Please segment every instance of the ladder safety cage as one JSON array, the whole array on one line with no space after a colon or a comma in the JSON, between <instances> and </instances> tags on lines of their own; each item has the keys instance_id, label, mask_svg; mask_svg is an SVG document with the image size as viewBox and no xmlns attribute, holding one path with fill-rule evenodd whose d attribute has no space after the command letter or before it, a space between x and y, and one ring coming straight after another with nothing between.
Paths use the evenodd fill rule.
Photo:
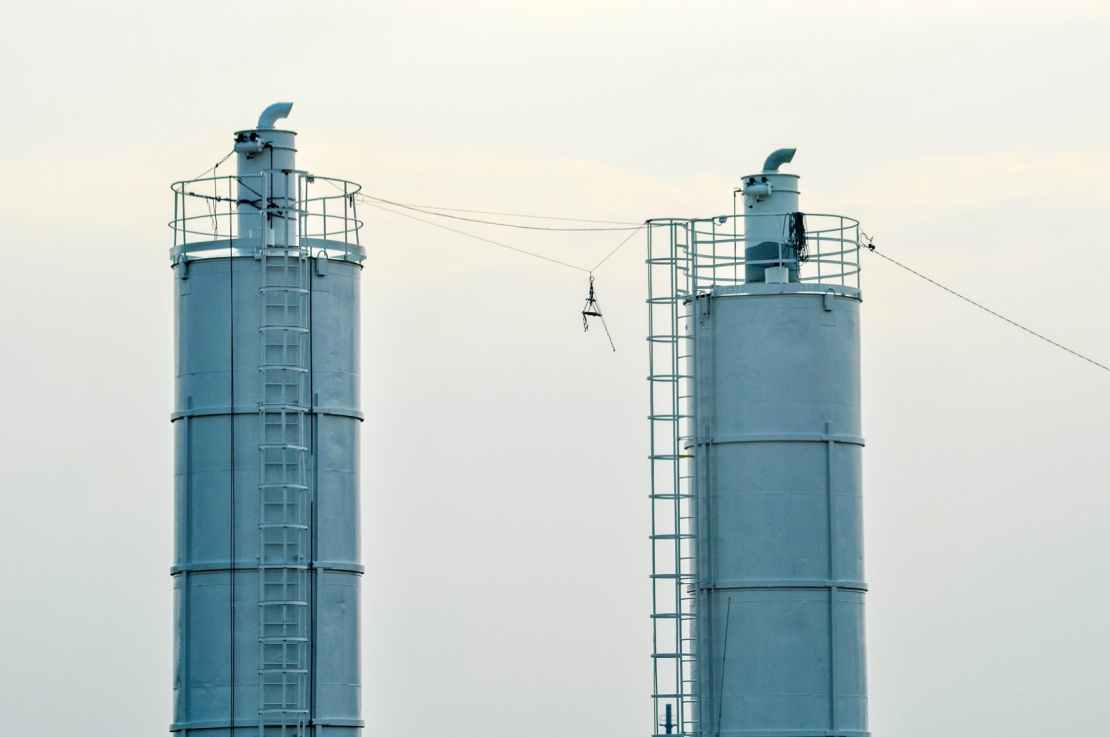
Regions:
<instances>
[{"instance_id":1,"label":"ladder safety cage","mask_svg":"<svg viewBox=\"0 0 1110 737\"><path fill-rule=\"evenodd\" d=\"M239 233L255 240L260 271L259 448L259 606L258 737L306 737L311 715L310 637L311 633L311 544L310 523L312 491L309 482L311 423L311 328L310 309L311 251L304 233L309 216L303 200L308 182L303 172L265 170L260 174L259 204L239 202ZM244 203L258 209L257 222Z\"/></svg>"},{"instance_id":2,"label":"ladder safety cage","mask_svg":"<svg viewBox=\"0 0 1110 737\"><path fill-rule=\"evenodd\" d=\"M259 669L259 736L303 737L309 714L309 566L310 562L308 465L310 424L309 385L309 262L306 250L285 244L261 249L260 399L259 404L260 434Z\"/></svg>"},{"instance_id":3,"label":"ladder safety cage","mask_svg":"<svg viewBox=\"0 0 1110 737\"><path fill-rule=\"evenodd\" d=\"M696 585L696 508L694 495L692 451L686 447L694 433L692 412L693 354L689 302L692 297L689 264L692 231L688 221L674 220L648 220L648 301L650 479L652 564L653 700L653 734L695 735L697 728L697 701L695 607Z\"/></svg>"},{"instance_id":4,"label":"ladder safety cage","mask_svg":"<svg viewBox=\"0 0 1110 737\"><path fill-rule=\"evenodd\" d=\"M260 432L259 531L259 737L305 737L310 713L309 643L310 635L310 491L308 475L311 431L309 282L311 271L308 251L298 246L276 245L260 249L261 289L259 428Z\"/></svg>"},{"instance_id":5,"label":"ladder safety cage","mask_svg":"<svg viewBox=\"0 0 1110 737\"><path fill-rule=\"evenodd\" d=\"M746 259L745 221L749 218L768 216L741 214L704 219L655 219L647 221L650 481L652 562L653 700L653 735L701 736L697 643L699 574L697 479L698 461L695 451L699 443L694 392L694 350L699 302L720 287L738 287L746 282L746 266L786 266L801 284L837 285L859 290L859 226L855 219L837 215L792 213L773 216L784 219L776 255L758 260Z\"/></svg>"}]
</instances>

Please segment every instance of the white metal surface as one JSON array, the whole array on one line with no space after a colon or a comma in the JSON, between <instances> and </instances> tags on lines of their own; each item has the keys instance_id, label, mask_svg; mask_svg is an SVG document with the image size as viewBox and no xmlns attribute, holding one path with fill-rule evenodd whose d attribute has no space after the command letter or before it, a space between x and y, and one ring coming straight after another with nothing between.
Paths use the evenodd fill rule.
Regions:
<instances>
[{"instance_id":1,"label":"white metal surface","mask_svg":"<svg viewBox=\"0 0 1110 737\"><path fill-rule=\"evenodd\" d=\"M175 274L177 355L176 432L175 656L174 721L171 730L189 737L353 737L361 733L358 613L361 570L358 537L359 352L358 304L362 251L358 245L353 184L315 177L295 169L292 131L243 131L237 134L238 175L175 183L175 246L170 252Z\"/></svg>"},{"instance_id":2,"label":"white metal surface","mask_svg":"<svg viewBox=\"0 0 1110 737\"><path fill-rule=\"evenodd\" d=\"M857 737L866 733L862 616L862 553L859 517L858 224L850 218L808 214L797 217L797 177L770 171L745 179L744 213L702 220L649 220L649 326L655 734L803 737L826 735ZM804 239L790 227L804 223Z\"/></svg>"},{"instance_id":3,"label":"white metal surface","mask_svg":"<svg viewBox=\"0 0 1110 737\"><path fill-rule=\"evenodd\" d=\"M274 128L278 120L286 118L290 113L293 106L293 102L279 102L268 106L260 115L256 128L260 130Z\"/></svg>"}]
</instances>

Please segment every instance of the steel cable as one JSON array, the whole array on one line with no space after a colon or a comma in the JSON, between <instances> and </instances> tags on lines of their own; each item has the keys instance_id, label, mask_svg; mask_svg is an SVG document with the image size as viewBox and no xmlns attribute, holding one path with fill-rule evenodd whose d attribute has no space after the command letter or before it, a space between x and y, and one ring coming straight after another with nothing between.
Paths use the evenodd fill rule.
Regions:
<instances>
[{"instance_id":1,"label":"steel cable","mask_svg":"<svg viewBox=\"0 0 1110 737\"><path fill-rule=\"evenodd\" d=\"M864 245L868 251L960 299L1029 334L1103 370L1110 371L1109 367L1043 335L985 306L963 295L906 265L876 250L873 244L868 243Z\"/></svg>"},{"instance_id":2,"label":"steel cable","mask_svg":"<svg viewBox=\"0 0 1110 737\"><path fill-rule=\"evenodd\" d=\"M591 232L639 230L642 226L631 223L622 224L622 227L565 227L535 226L501 222L465 217L418 206L401 203L378 197L374 197L360 192L357 196L368 204L379 203L439 217L495 226L529 230L561 232ZM536 219L554 219L578 222L607 222L612 223L617 221L596 221L573 218L545 218L541 216L515 215L510 213L499 213L511 217L528 217ZM440 208L440 210L448 210L453 208Z\"/></svg>"},{"instance_id":3,"label":"steel cable","mask_svg":"<svg viewBox=\"0 0 1110 737\"><path fill-rule=\"evenodd\" d=\"M590 273L589 269L582 267L509 245L425 219L406 213L397 211L371 201L364 200L364 203L378 209L443 229L502 248L556 264L567 268L586 273Z\"/></svg>"}]
</instances>

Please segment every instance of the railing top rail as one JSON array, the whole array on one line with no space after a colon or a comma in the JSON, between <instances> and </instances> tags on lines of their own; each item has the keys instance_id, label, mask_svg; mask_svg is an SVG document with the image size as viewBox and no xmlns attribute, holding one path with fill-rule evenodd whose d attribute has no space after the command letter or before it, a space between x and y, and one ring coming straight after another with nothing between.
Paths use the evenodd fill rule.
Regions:
<instances>
[{"instance_id":1,"label":"railing top rail","mask_svg":"<svg viewBox=\"0 0 1110 737\"><path fill-rule=\"evenodd\" d=\"M247 175L231 174L179 180L174 182L170 185L173 191L180 192L184 186L197 183L229 180L250 180L257 179L261 180L263 176L284 175L294 176L307 180L310 184L318 180L322 182L330 182L341 185L346 185L352 189L346 193L338 192L333 196L344 196L361 191L361 185L353 181L334 177L330 177L314 174L306 170L294 169L264 169L256 174Z\"/></svg>"}]
</instances>

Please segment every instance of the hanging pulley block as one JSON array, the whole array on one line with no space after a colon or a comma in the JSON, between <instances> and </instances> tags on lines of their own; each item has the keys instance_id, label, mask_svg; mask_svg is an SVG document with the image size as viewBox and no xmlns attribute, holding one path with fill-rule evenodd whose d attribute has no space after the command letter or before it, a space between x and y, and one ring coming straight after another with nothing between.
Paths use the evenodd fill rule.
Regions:
<instances>
[{"instance_id":1,"label":"hanging pulley block","mask_svg":"<svg viewBox=\"0 0 1110 737\"><path fill-rule=\"evenodd\" d=\"M588 332L589 328L588 318L592 317L599 318L609 340L611 347L615 352L615 346L610 335L599 304L595 296L594 281L592 273L590 277L589 290L585 305L581 313L582 315L584 332Z\"/></svg>"},{"instance_id":2,"label":"hanging pulley block","mask_svg":"<svg viewBox=\"0 0 1110 737\"><path fill-rule=\"evenodd\" d=\"M588 317L594 317L602 318L602 313L595 297L594 278L591 274L589 281L589 292L582 312L584 332L588 332L589 328Z\"/></svg>"}]
</instances>

